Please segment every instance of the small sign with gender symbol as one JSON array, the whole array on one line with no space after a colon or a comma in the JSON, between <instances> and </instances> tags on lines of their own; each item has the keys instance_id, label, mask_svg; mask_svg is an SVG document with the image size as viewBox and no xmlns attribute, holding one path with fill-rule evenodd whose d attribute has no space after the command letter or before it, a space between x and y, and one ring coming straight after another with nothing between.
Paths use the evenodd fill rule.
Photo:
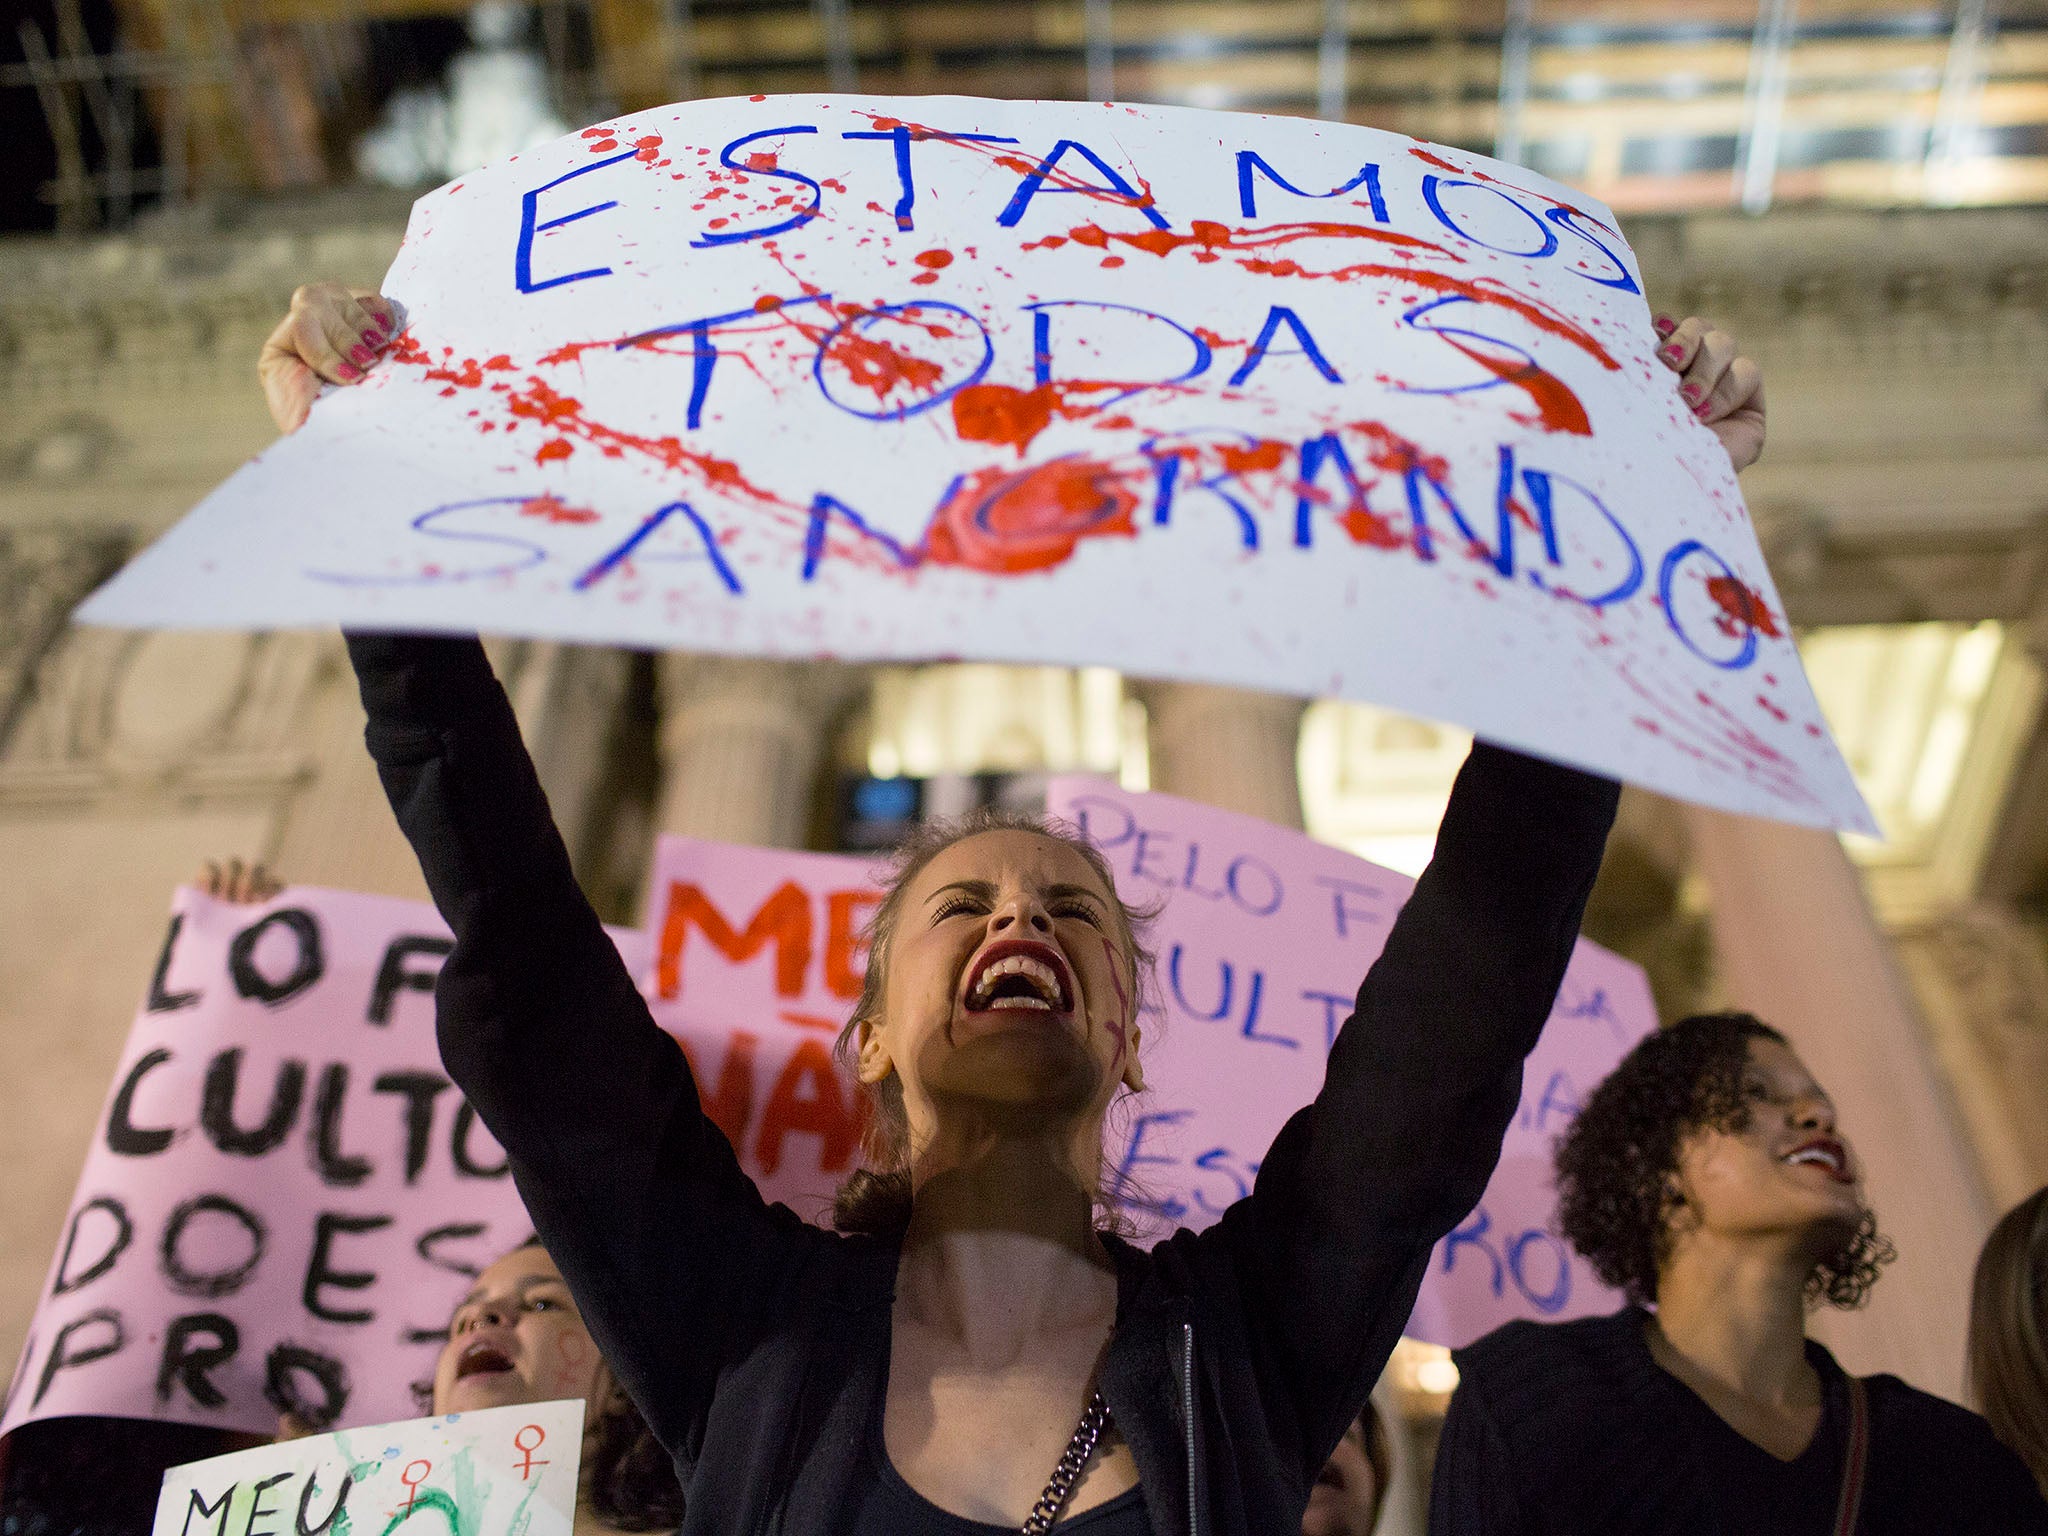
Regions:
<instances>
[{"instance_id":1,"label":"small sign with gender symbol","mask_svg":"<svg viewBox=\"0 0 2048 1536\"><path fill-rule=\"evenodd\" d=\"M300 1530L339 1532L372 1520L377 1531L423 1536L572 1536L585 1404L579 1399L476 1411L333 1432L180 1466L167 1472L154 1523L155 1536L197 1532L226 1536L282 1511L287 1522L296 1511Z\"/></svg>"}]
</instances>

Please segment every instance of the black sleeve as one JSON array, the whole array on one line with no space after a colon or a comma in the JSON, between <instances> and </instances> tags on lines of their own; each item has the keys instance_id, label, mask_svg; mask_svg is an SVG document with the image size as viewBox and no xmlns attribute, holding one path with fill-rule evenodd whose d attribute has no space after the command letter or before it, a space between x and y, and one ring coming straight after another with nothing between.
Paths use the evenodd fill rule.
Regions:
<instances>
[{"instance_id":1,"label":"black sleeve","mask_svg":"<svg viewBox=\"0 0 2048 1536\"><path fill-rule=\"evenodd\" d=\"M1491 1175L1520 1095L1523 1060L1538 1040L1570 958L1620 792L1613 782L1479 742L1458 775L1429 866L1409 897L1330 1052L1323 1089L1278 1134L1248 1195L1198 1241L1227 1243L1271 1381L1291 1398L1289 1416L1300 1429L1302 1465L1313 1475L1363 1403L1411 1312L1432 1246L1475 1207Z\"/></svg>"},{"instance_id":2,"label":"black sleeve","mask_svg":"<svg viewBox=\"0 0 2048 1536\"><path fill-rule=\"evenodd\" d=\"M766 1207L720 1131L704 1116L683 1052L653 1022L632 978L577 883L506 697L476 639L352 634L347 641L368 716L367 741L392 806L456 940L436 985L438 1041L445 1066L508 1153L516 1182L538 1232L568 1281L599 1347L670 1452L694 1453L723 1353L745 1346L792 1245L793 1214Z\"/></svg>"},{"instance_id":3,"label":"black sleeve","mask_svg":"<svg viewBox=\"0 0 2048 1536\"><path fill-rule=\"evenodd\" d=\"M1453 1397L1441 1431L1435 1456L1427 1530L1430 1536L1522 1536L1536 1527L1525 1519L1514 1479L1515 1469L1504 1440L1478 1390L1463 1385Z\"/></svg>"}]
</instances>

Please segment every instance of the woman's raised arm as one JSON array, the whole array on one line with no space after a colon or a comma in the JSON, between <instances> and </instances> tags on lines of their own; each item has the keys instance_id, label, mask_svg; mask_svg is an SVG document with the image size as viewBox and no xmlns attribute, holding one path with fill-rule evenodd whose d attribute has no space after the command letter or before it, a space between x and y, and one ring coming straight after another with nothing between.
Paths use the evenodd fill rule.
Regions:
<instances>
[{"instance_id":1,"label":"woman's raised arm","mask_svg":"<svg viewBox=\"0 0 2048 1536\"><path fill-rule=\"evenodd\" d=\"M1410 895L1332 1047L1321 1093L1284 1126L1260 1168L1254 1189L1205 1237L1224 1245L1282 1372L1309 1477L1365 1400L1412 1309L1432 1247L1474 1208L1490 1179L1520 1095L1523 1063L1547 1021L1572 951L1617 805L1620 787L1608 780L1479 742L1460 772L1440 827L1433 859ZM1760 455L1764 434L1762 375L1727 335L1702 322L1658 319L1659 353L1681 401L1718 435L1738 471Z\"/></svg>"},{"instance_id":2,"label":"woman's raised arm","mask_svg":"<svg viewBox=\"0 0 2048 1536\"><path fill-rule=\"evenodd\" d=\"M438 1041L445 1066L506 1150L527 1211L576 1295L593 1335L666 1447L687 1453L699 1435L719 1368L771 1305L802 1224L786 1210L767 1208L719 1129L705 1116L681 1049L654 1024L634 981L577 883L507 698L476 638L354 633L347 640L368 720L365 737L389 800L455 940L436 987ZM288 431L324 379L346 383L364 371L342 344L361 314L390 313L384 301L322 284L299 290L291 315L266 343L263 376L273 410Z\"/></svg>"}]
</instances>

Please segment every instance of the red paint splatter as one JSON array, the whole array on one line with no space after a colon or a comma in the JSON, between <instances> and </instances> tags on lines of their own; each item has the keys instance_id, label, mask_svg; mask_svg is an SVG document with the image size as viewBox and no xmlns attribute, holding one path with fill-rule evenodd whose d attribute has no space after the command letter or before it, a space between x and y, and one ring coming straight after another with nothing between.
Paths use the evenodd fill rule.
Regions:
<instances>
[{"instance_id":1,"label":"red paint splatter","mask_svg":"<svg viewBox=\"0 0 2048 1536\"><path fill-rule=\"evenodd\" d=\"M635 157L640 163L652 164L656 160L663 142L661 135L649 135L633 141L637 152Z\"/></svg>"},{"instance_id":2,"label":"red paint splatter","mask_svg":"<svg viewBox=\"0 0 2048 1536\"><path fill-rule=\"evenodd\" d=\"M1574 345L1609 371L1620 371L1620 364L1591 333L1543 304L1511 292L1490 279L1468 280L1418 268L1359 263L1324 271L1310 270L1292 259L1276 260L1242 254L1263 247L1314 238L1364 238L1419 246L1452 260L1460 259L1440 247L1386 230L1345 224L1300 223L1237 231L1213 221L1195 221L1190 235L1152 229L1130 234L1107 232L1092 224L1072 228L1066 238L1099 250L1115 243L1162 257L1194 246L1198 259L1233 253L1242 269L1262 275L1348 281L1365 278L1411 284L1426 291L1454 295L1516 313L1538 329ZM1537 401L1539 411L1562 412L1568 420L1571 408L1554 398Z\"/></svg>"},{"instance_id":3,"label":"red paint splatter","mask_svg":"<svg viewBox=\"0 0 2048 1536\"><path fill-rule=\"evenodd\" d=\"M536 518L554 524L589 524L599 520L599 514L593 509L569 506L551 493L530 498L523 503L520 509L521 515ZM561 444L565 452L557 457L566 456L568 445Z\"/></svg>"},{"instance_id":4,"label":"red paint splatter","mask_svg":"<svg viewBox=\"0 0 2048 1536\"><path fill-rule=\"evenodd\" d=\"M565 439L555 438L542 445L536 452L534 456L537 465L569 458L574 453L574 445Z\"/></svg>"},{"instance_id":5,"label":"red paint splatter","mask_svg":"<svg viewBox=\"0 0 2048 1536\"><path fill-rule=\"evenodd\" d=\"M615 150L619 147L618 142L615 138L605 137L588 144L589 151L594 154L598 154Z\"/></svg>"},{"instance_id":6,"label":"red paint splatter","mask_svg":"<svg viewBox=\"0 0 2048 1536\"><path fill-rule=\"evenodd\" d=\"M1539 426L1546 430L1591 437L1592 431L1587 412L1574 392L1554 375L1529 360L1495 357L1464 343L1459 338L1439 333L1442 340L1508 385L1525 392L1536 410L1535 418L1515 417L1526 425Z\"/></svg>"},{"instance_id":7,"label":"red paint splatter","mask_svg":"<svg viewBox=\"0 0 2048 1536\"><path fill-rule=\"evenodd\" d=\"M1042 161L990 144L964 140L947 131L861 110L857 115L867 117L877 131L888 132L908 126L912 142L939 141L976 155L1020 176L1043 175L1043 185L1125 207L1150 209L1157 205L1151 184L1133 168L1129 175L1140 190L1135 198L1111 188L1098 186L1059 166L1046 167Z\"/></svg>"},{"instance_id":8,"label":"red paint splatter","mask_svg":"<svg viewBox=\"0 0 2048 1536\"><path fill-rule=\"evenodd\" d=\"M942 249L932 249L918 254L914 259L918 266L933 270L942 269L950 265L954 259L950 252Z\"/></svg>"},{"instance_id":9,"label":"red paint splatter","mask_svg":"<svg viewBox=\"0 0 2048 1536\"><path fill-rule=\"evenodd\" d=\"M1709 596L1721 611L1715 620L1716 627L1725 635L1735 638L1753 630L1772 638L1781 638L1783 632L1759 593L1732 576L1722 575L1707 578L1705 585Z\"/></svg>"},{"instance_id":10,"label":"red paint splatter","mask_svg":"<svg viewBox=\"0 0 2048 1536\"><path fill-rule=\"evenodd\" d=\"M1408 153L1430 165L1458 177L1496 185L1584 217L1590 217L1574 205L1498 177L1476 168L1460 167L1423 147L1411 146Z\"/></svg>"},{"instance_id":11,"label":"red paint splatter","mask_svg":"<svg viewBox=\"0 0 2048 1536\"><path fill-rule=\"evenodd\" d=\"M1139 500L1116 467L1073 455L1014 472L984 471L969 477L936 513L923 541L925 557L935 564L965 567L992 574L1011 575L1056 568L1070 558L1082 538L1137 536L1131 516Z\"/></svg>"},{"instance_id":12,"label":"red paint splatter","mask_svg":"<svg viewBox=\"0 0 2048 1536\"><path fill-rule=\"evenodd\" d=\"M1006 385L984 383L966 387L953 397L951 405L956 434L963 440L1001 444L1022 451L1046 428L1064 403L1054 385L1046 384L1027 391Z\"/></svg>"},{"instance_id":13,"label":"red paint splatter","mask_svg":"<svg viewBox=\"0 0 2048 1536\"><path fill-rule=\"evenodd\" d=\"M747 156L747 168L758 173L776 170L779 165L778 155L771 151L754 151Z\"/></svg>"},{"instance_id":14,"label":"red paint splatter","mask_svg":"<svg viewBox=\"0 0 2048 1536\"><path fill-rule=\"evenodd\" d=\"M1053 236L1024 245L1022 249L1055 248L1067 240L1096 249L1107 249L1111 243L1126 245L1156 256L1191 247L1212 257L1222 253L1254 251L1308 239L1362 239L1409 249L1419 249L1455 262L1463 259L1441 245L1385 228L1323 221L1308 221L1235 229L1218 221L1197 219L1186 234L1152 228L1132 233L1109 232L1092 223L1071 228L1065 237Z\"/></svg>"}]
</instances>

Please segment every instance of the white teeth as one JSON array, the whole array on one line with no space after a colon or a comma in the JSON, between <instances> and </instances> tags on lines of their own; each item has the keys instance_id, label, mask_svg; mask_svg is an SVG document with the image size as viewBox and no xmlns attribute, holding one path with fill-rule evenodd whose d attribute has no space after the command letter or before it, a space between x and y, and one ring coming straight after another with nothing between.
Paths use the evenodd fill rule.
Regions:
<instances>
[{"instance_id":1,"label":"white teeth","mask_svg":"<svg viewBox=\"0 0 2048 1536\"><path fill-rule=\"evenodd\" d=\"M1840 1171L1840 1162L1832 1153L1817 1147L1799 1149L1786 1157L1785 1161L1789 1164L1817 1164L1834 1171Z\"/></svg>"},{"instance_id":2,"label":"white teeth","mask_svg":"<svg viewBox=\"0 0 2048 1536\"><path fill-rule=\"evenodd\" d=\"M972 1001L979 1005L986 1004L990 993L999 980L1010 975L1021 975L1036 988L1041 995L1008 997L993 1002L992 1007L1029 1007L1050 1011L1061 994L1060 979L1051 967L1029 956L1011 955L990 964L980 974L973 989Z\"/></svg>"}]
</instances>

